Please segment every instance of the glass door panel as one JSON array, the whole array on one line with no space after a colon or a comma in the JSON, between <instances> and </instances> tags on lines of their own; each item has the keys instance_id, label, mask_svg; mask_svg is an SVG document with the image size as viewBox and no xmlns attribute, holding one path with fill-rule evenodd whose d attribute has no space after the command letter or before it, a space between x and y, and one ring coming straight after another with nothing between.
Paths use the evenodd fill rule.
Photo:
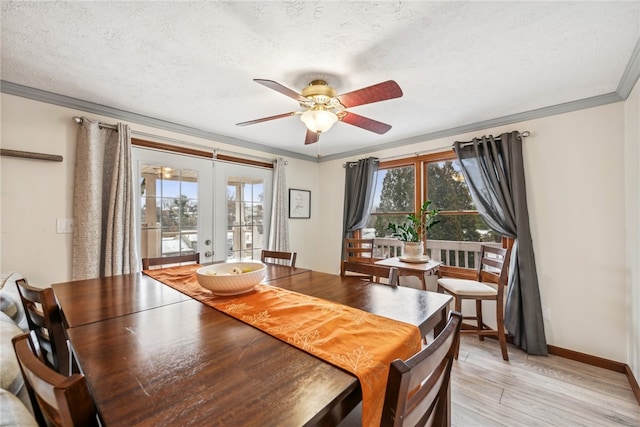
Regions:
<instances>
[{"instance_id":1,"label":"glass door panel","mask_svg":"<svg viewBox=\"0 0 640 427\"><path fill-rule=\"evenodd\" d=\"M215 171L216 187L221 189L224 185L226 198L223 203L217 203L216 206L224 205L227 209L224 213L226 232L226 244L225 251L227 260L259 260L261 251L267 244L268 217L264 214L267 209L265 201L270 202L272 171L264 169L220 162L216 162Z\"/></svg>"},{"instance_id":2,"label":"glass door panel","mask_svg":"<svg viewBox=\"0 0 640 427\"><path fill-rule=\"evenodd\" d=\"M136 192L139 203L140 220L138 240L140 244L140 258L182 255L200 252L201 263L213 260L211 252L212 246L212 180L211 161L149 150L134 148L132 152L134 159L135 174L139 179L139 185Z\"/></svg>"}]
</instances>

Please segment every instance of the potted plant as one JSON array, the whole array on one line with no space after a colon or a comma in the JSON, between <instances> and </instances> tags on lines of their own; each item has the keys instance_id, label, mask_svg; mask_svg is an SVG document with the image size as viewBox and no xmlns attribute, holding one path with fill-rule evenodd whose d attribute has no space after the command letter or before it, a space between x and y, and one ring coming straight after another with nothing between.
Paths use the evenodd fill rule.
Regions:
<instances>
[{"instance_id":1,"label":"potted plant","mask_svg":"<svg viewBox=\"0 0 640 427\"><path fill-rule=\"evenodd\" d=\"M437 217L440 211L438 208L428 209L432 201L428 200L422 204L418 217L414 213L407 215L405 223L399 224L389 223L387 229L391 231L392 236L404 242L403 247L403 254L405 258L414 259L419 259L423 257L424 251L424 242L426 238L426 232L432 227L441 221Z\"/></svg>"}]
</instances>

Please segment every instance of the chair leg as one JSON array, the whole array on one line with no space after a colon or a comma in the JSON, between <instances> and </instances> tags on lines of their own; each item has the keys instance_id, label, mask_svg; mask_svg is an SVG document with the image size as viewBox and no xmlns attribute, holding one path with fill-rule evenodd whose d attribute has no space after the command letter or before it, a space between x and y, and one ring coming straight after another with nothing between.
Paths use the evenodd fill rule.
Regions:
<instances>
[{"instance_id":1,"label":"chair leg","mask_svg":"<svg viewBox=\"0 0 640 427\"><path fill-rule=\"evenodd\" d=\"M483 324L482 307L482 300L476 300L476 311L477 323L478 331L482 331L484 323ZM479 335L479 339L480 341L484 341L484 336L480 334Z\"/></svg>"},{"instance_id":2,"label":"chair leg","mask_svg":"<svg viewBox=\"0 0 640 427\"><path fill-rule=\"evenodd\" d=\"M455 311L459 312L457 313L462 313L462 307L461 309L462 302L460 297L454 296L455 305ZM458 339L456 345L455 353L455 357L453 357L457 360L459 355L460 343L460 339Z\"/></svg>"},{"instance_id":3,"label":"chair leg","mask_svg":"<svg viewBox=\"0 0 640 427\"><path fill-rule=\"evenodd\" d=\"M504 330L504 328L501 328L502 330L498 332L501 349L503 360L507 361L509 360L507 347L506 342L506 336Z\"/></svg>"},{"instance_id":4,"label":"chair leg","mask_svg":"<svg viewBox=\"0 0 640 427\"><path fill-rule=\"evenodd\" d=\"M500 344L503 360L507 361L509 360L506 340L506 336L504 324L504 313L503 308L499 306L496 313L498 337Z\"/></svg>"}]
</instances>

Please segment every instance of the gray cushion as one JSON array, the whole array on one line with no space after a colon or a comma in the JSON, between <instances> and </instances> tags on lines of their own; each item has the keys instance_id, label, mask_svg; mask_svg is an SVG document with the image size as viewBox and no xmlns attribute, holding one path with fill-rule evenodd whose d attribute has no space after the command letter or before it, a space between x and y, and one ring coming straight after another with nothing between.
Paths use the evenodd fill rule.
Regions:
<instances>
[{"instance_id":1,"label":"gray cushion","mask_svg":"<svg viewBox=\"0 0 640 427\"><path fill-rule=\"evenodd\" d=\"M16 396L5 390L0 389L0 423L2 426L31 427L37 427L38 425L34 417L24 404Z\"/></svg>"},{"instance_id":2,"label":"gray cushion","mask_svg":"<svg viewBox=\"0 0 640 427\"><path fill-rule=\"evenodd\" d=\"M13 295L8 292L2 292L0 295L0 311L15 321L21 315L20 310L21 306L21 302L17 300ZM15 286L15 284L9 284L9 287Z\"/></svg>"},{"instance_id":3,"label":"gray cushion","mask_svg":"<svg viewBox=\"0 0 640 427\"><path fill-rule=\"evenodd\" d=\"M4 286L0 291L0 311L8 315L11 319L15 321L22 330L28 330L28 324L17 286L14 281L23 277L20 273L12 273L6 281Z\"/></svg>"},{"instance_id":4,"label":"gray cushion","mask_svg":"<svg viewBox=\"0 0 640 427\"><path fill-rule=\"evenodd\" d=\"M0 387L14 394L18 394L21 390L24 383L18 362L16 358L12 343L12 338L17 335L24 333L5 313L0 312Z\"/></svg>"},{"instance_id":5,"label":"gray cushion","mask_svg":"<svg viewBox=\"0 0 640 427\"><path fill-rule=\"evenodd\" d=\"M7 272L3 273L0 273L0 289L1 291L7 281L14 273L12 272Z\"/></svg>"}]
</instances>

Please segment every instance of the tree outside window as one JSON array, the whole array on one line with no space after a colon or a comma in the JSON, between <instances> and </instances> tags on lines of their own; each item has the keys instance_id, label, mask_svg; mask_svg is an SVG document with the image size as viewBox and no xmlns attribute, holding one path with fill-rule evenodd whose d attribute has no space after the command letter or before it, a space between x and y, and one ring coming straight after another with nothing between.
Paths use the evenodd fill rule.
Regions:
<instances>
[{"instance_id":1,"label":"tree outside window","mask_svg":"<svg viewBox=\"0 0 640 427\"><path fill-rule=\"evenodd\" d=\"M363 237L369 237L374 231L376 237L385 237L389 234L387 228L389 222L400 224L404 222L406 215L415 211L415 168L413 164L408 166L395 167L379 170L371 217L363 233Z\"/></svg>"},{"instance_id":2,"label":"tree outside window","mask_svg":"<svg viewBox=\"0 0 640 427\"><path fill-rule=\"evenodd\" d=\"M198 210L198 173L194 170L173 168L168 166L142 165L140 181L141 197L141 257L151 257L181 255L192 253L197 250Z\"/></svg>"},{"instance_id":3,"label":"tree outside window","mask_svg":"<svg viewBox=\"0 0 640 427\"><path fill-rule=\"evenodd\" d=\"M492 231L478 214L461 171L458 160L440 160L442 161L425 162L426 174L427 199L432 200L433 206L441 209L440 216L441 223L433 227L428 234L429 239L454 241L499 242L501 238Z\"/></svg>"},{"instance_id":4,"label":"tree outside window","mask_svg":"<svg viewBox=\"0 0 640 427\"><path fill-rule=\"evenodd\" d=\"M391 237L387 226L389 222L403 223L408 213L415 213L416 207L429 198L432 202L432 207L441 209L439 218L441 222L429 230L427 238L431 240L489 242L500 242L500 237L491 231L479 215L470 195L468 188L461 173L461 169L454 152L423 156L406 160L381 163L371 216L367 226L363 231L363 237L376 237L380 238Z\"/></svg>"}]
</instances>

